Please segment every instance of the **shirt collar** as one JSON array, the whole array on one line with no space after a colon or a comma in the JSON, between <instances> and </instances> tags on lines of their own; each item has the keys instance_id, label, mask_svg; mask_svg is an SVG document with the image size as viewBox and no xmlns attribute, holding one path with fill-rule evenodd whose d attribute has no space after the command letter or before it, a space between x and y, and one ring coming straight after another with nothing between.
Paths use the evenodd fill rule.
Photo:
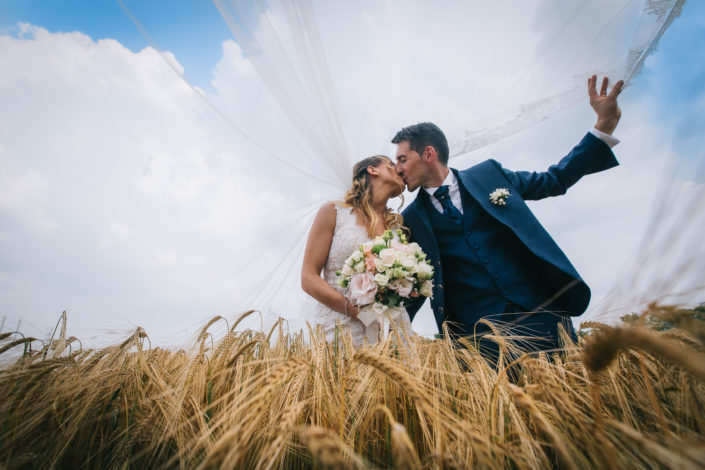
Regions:
<instances>
[{"instance_id":1,"label":"shirt collar","mask_svg":"<svg viewBox=\"0 0 705 470\"><path fill-rule=\"evenodd\" d=\"M450 188L457 184L457 179L453 171L450 168L448 174L442 184ZM433 195L438 188L439 187L422 187L429 195Z\"/></svg>"}]
</instances>

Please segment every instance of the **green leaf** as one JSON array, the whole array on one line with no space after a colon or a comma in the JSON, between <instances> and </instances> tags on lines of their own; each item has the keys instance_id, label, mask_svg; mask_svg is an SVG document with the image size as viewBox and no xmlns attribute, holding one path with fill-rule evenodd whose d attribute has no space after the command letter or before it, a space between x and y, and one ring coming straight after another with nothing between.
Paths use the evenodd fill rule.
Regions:
<instances>
[{"instance_id":1,"label":"green leaf","mask_svg":"<svg viewBox=\"0 0 705 470\"><path fill-rule=\"evenodd\" d=\"M387 299L386 305L391 308L395 307L399 304L400 298L397 294L391 294Z\"/></svg>"},{"instance_id":2,"label":"green leaf","mask_svg":"<svg viewBox=\"0 0 705 470\"><path fill-rule=\"evenodd\" d=\"M381 244L377 244L372 247L371 252L374 254L379 254L379 252L386 248L386 245Z\"/></svg>"}]
</instances>

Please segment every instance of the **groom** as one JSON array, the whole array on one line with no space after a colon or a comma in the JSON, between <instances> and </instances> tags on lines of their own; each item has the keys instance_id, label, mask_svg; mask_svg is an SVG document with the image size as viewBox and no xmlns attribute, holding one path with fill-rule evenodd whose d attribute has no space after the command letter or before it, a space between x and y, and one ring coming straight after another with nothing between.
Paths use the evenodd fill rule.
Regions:
<instances>
[{"instance_id":1,"label":"groom","mask_svg":"<svg viewBox=\"0 0 705 470\"><path fill-rule=\"evenodd\" d=\"M443 132L433 123L422 123L402 128L391 141L397 145L396 168L411 192L422 187L413 203L403 212L404 223L411 231L411 237L420 245L435 267L433 296L431 305L440 332L445 322L452 336L478 340L480 348L496 360L497 345L484 337L492 330L479 320L495 321L510 327L510 334L535 338L526 346L534 350L552 350L560 347L558 324L575 340L575 334L569 317L582 314L589 302L590 290L564 254L528 208L525 202L563 194L583 176L619 165L610 149L619 141L611 136L622 114L616 101L624 82L617 82L608 95L608 82L605 76L598 94L596 87L597 77L588 79L589 101L597 116L595 127L562 159L545 172L509 171L492 159L460 171L448 167L449 148ZM407 307L411 320L422 305L421 301Z\"/></svg>"}]
</instances>

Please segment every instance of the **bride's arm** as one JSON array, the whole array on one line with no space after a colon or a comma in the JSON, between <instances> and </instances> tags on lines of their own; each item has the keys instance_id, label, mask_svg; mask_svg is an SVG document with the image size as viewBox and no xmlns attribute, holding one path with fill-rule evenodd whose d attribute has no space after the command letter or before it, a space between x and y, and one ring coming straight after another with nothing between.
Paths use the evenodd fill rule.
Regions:
<instances>
[{"instance_id":1,"label":"bride's arm","mask_svg":"<svg viewBox=\"0 0 705 470\"><path fill-rule=\"evenodd\" d=\"M320 275L329 254L336 222L336 211L334 203L327 203L321 207L310 230L304 256L301 277L301 284L304 291L322 304L342 314L346 313L345 304L347 299L327 283ZM348 314L353 317L357 316L358 308L349 302L348 307Z\"/></svg>"}]
</instances>

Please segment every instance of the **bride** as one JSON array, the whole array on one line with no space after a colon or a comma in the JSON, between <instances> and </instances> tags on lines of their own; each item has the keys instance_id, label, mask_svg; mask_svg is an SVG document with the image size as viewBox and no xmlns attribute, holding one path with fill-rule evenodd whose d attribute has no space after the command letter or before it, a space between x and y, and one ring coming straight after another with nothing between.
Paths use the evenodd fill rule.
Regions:
<instances>
[{"instance_id":1,"label":"bride","mask_svg":"<svg viewBox=\"0 0 705 470\"><path fill-rule=\"evenodd\" d=\"M386 229L396 229L402 227L402 216L387 207L388 200L401 194L404 189L404 182L397 174L393 163L387 156L377 155L365 159L355 164L353 171L352 185L342 202L328 202L321 207L310 230L304 256L301 278L302 289L318 302L309 302L304 315L311 325L322 324L327 341L333 341L337 323L342 329L341 333L350 332L356 346L361 345L365 336L365 326L357 317L359 310L357 305L345 296L345 290L336 284L336 271L341 269L349 255L362 244L382 234ZM408 315L404 314L403 324L411 330Z\"/></svg>"}]
</instances>

